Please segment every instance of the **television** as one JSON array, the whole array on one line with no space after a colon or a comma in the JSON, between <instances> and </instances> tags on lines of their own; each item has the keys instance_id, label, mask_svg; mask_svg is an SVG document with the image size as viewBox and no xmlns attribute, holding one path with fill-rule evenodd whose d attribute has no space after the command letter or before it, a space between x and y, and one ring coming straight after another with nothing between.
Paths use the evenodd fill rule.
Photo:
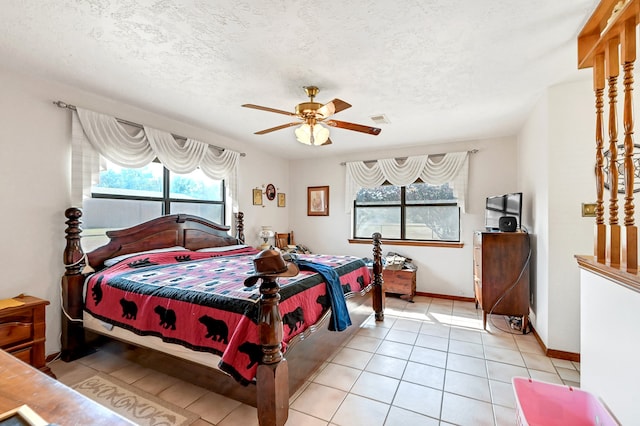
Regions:
<instances>
[{"instance_id":1,"label":"television","mask_svg":"<svg viewBox=\"0 0 640 426\"><path fill-rule=\"evenodd\" d=\"M485 217L485 226L487 230L499 230L499 218L505 216L511 216L516 218L517 228L521 230L522 198L522 192L512 193L496 196L491 196L486 198Z\"/></svg>"}]
</instances>

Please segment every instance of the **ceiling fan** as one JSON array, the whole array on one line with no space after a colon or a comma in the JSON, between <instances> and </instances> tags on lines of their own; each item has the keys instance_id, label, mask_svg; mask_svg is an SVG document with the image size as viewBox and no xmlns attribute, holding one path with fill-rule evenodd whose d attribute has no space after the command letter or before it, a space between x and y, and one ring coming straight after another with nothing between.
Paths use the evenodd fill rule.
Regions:
<instances>
[{"instance_id":1,"label":"ceiling fan","mask_svg":"<svg viewBox=\"0 0 640 426\"><path fill-rule=\"evenodd\" d=\"M379 128L331 119L329 117L352 106L348 103L336 98L324 105L313 101L319 90L317 86L305 86L305 91L310 100L296 105L295 112L291 112L252 104L243 104L244 107L282 114L297 118L299 121L292 122L282 125L256 132L254 133L260 135L294 126L300 126L295 132L297 140L302 143L309 145L327 145L332 143L329 137L329 129L321 124L322 123L328 126L365 133L373 135L377 135L382 131Z\"/></svg>"}]
</instances>

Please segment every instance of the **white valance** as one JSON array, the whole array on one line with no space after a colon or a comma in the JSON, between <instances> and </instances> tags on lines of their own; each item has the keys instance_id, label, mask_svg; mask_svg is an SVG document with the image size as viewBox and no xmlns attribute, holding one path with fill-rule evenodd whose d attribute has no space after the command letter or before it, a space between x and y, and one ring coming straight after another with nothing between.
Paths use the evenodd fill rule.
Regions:
<instances>
[{"instance_id":1,"label":"white valance","mask_svg":"<svg viewBox=\"0 0 640 426\"><path fill-rule=\"evenodd\" d=\"M228 149L221 150L209 144L188 138L184 142L176 140L172 134L146 126L133 132L121 125L116 118L77 107L77 114L73 113L72 132L72 196L74 205L81 205L84 198L90 197L91 185L97 183L100 170L100 156L122 167L131 168L144 167L156 158L168 169L174 173L183 174L189 173L199 168L211 179L226 180L227 195L232 201L232 212L238 212L237 180L239 153Z\"/></svg>"},{"instance_id":2,"label":"white valance","mask_svg":"<svg viewBox=\"0 0 640 426\"><path fill-rule=\"evenodd\" d=\"M434 185L440 185L449 182L457 199L462 212L465 212L467 192L468 170L468 151L443 154L437 161L426 155L409 157L404 160L399 161L395 158L378 160L374 162L346 162L345 208L347 213L351 213L351 208L358 192L362 188L371 188L380 186L386 181L396 186L405 186L413 183L419 178L426 183Z\"/></svg>"}]
</instances>

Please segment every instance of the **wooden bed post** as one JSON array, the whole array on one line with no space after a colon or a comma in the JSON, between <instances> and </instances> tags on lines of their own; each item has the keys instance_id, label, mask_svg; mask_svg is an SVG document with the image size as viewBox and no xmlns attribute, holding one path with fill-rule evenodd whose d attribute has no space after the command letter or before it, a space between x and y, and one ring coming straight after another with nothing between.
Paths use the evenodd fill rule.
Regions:
<instances>
[{"instance_id":1,"label":"wooden bed post","mask_svg":"<svg viewBox=\"0 0 640 426\"><path fill-rule=\"evenodd\" d=\"M259 290L261 295L259 324L260 340L263 354L262 361L258 367L256 375L257 385L257 407L260 426L282 426L287 422L289 403L289 388L288 367L286 359L282 355L283 324L278 304L280 299L279 292L280 288L275 278L271 277L263 277Z\"/></svg>"},{"instance_id":2,"label":"wooden bed post","mask_svg":"<svg viewBox=\"0 0 640 426\"><path fill-rule=\"evenodd\" d=\"M372 302L376 321L384 321L384 304L383 279L382 273L383 273L381 241L382 235L376 232L372 235L373 245L373 275Z\"/></svg>"},{"instance_id":3,"label":"wooden bed post","mask_svg":"<svg viewBox=\"0 0 640 426\"><path fill-rule=\"evenodd\" d=\"M80 226L82 213L80 209L72 207L65 210L67 228L65 230L66 245L64 250L63 259L66 270L61 283L62 289L61 358L67 362L78 358L86 353L84 342L85 336L82 322L83 300L82 292L84 281L82 271L86 264L86 259L80 243L80 235L82 231Z\"/></svg>"},{"instance_id":4,"label":"wooden bed post","mask_svg":"<svg viewBox=\"0 0 640 426\"><path fill-rule=\"evenodd\" d=\"M243 243L245 242L245 238L243 230L244 226L243 222L244 214L243 212L239 212L235 214L236 218L236 238Z\"/></svg>"}]
</instances>

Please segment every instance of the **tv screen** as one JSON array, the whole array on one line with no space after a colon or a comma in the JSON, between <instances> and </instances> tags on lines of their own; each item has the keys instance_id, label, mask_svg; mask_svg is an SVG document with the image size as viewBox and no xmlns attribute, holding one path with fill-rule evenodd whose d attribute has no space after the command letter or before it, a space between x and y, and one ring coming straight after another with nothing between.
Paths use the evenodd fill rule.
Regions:
<instances>
[{"instance_id":1,"label":"tv screen","mask_svg":"<svg viewBox=\"0 0 640 426\"><path fill-rule=\"evenodd\" d=\"M485 219L485 227L489 230L499 230L499 218L505 216L512 216L516 218L517 228L521 229L522 197L522 192L517 193L510 193L498 196L491 196L486 198Z\"/></svg>"}]
</instances>

